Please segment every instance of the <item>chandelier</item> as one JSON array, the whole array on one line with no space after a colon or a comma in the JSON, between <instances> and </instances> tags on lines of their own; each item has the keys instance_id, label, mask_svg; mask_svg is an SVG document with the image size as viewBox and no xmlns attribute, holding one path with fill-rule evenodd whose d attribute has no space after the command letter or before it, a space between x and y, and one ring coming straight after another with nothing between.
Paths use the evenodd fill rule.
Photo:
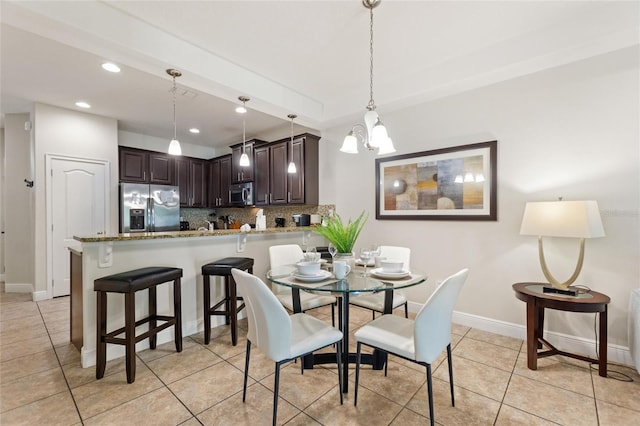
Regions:
<instances>
[{"instance_id":1,"label":"chandelier","mask_svg":"<svg viewBox=\"0 0 640 426\"><path fill-rule=\"evenodd\" d=\"M362 140L363 145L370 151L377 149L379 155L392 153L396 151L385 127L379 117L376 111L376 107L373 96L373 9L379 5L382 0L362 0L363 6L370 10L370 68L369 72L370 80L370 98L364 118L365 125L359 123L355 124L345 138L340 151L347 153L354 154L358 154L358 138Z\"/></svg>"}]
</instances>

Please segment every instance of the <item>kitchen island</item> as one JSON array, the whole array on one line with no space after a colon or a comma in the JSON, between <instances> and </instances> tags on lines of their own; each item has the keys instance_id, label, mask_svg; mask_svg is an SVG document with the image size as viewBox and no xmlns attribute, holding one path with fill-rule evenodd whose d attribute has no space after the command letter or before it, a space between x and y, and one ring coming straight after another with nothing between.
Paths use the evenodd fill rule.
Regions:
<instances>
[{"instance_id":1,"label":"kitchen island","mask_svg":"<svg viewBox=\"0 0 640 426\"><path fill-rule=\"evenodd\" d=\"M215 260L231 256L250 257L254 259L254 274L264 279L269 266L268 248L273 245L286 244L297 244L304 246L326 245L324 238L312 233L313 227L282 227L258 231L242 232L236 229L225 230L136 233L74 237L82 246L71 251L71 341L80 349L82 366L86 368L96 364L96 298L93 288L94 280L101 277L148 266L169 266L183 269L182 289L182 334L187 336L203 331L203 302L201 266ZM124 326L124 310L123 295L109 293L108 314L108 329L112 330ZM158 313L172 314L172 291L170 285L157 287ZM136 319L145 316L148 311L148 298L142 294L136 296ZM124 347L117 345L107 345L107 360L124 356ZM218 277L212 284L212 301L223 298L223 285ZM173 329L169 328L158 334L158 344L173 341ZM212 327L224 324L224 317L212 317ZM136 351L149 348L148 340L143 340L136 345Z\"/></svg>"}]
</instances>

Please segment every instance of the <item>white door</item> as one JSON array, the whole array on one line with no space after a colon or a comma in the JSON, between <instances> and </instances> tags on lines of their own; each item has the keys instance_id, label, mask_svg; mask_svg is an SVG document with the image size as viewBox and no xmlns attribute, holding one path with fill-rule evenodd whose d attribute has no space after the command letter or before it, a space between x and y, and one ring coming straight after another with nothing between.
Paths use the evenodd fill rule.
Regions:
<instances>
[{"instance_id":1,"label":"white door","mask_svg":"<svg viewBox=\"0 0 640 426\"><path fill-rule=\"evenodd\" d=\"M48 207L50 222L50 275L51 293L53 297L68 295L70 288L70 267L68 246L80 245L72 236L86 236L106 233L108 225L108 163L104 162L62 157L50 157L48 176Z\"/></svg>"}]
</instances>

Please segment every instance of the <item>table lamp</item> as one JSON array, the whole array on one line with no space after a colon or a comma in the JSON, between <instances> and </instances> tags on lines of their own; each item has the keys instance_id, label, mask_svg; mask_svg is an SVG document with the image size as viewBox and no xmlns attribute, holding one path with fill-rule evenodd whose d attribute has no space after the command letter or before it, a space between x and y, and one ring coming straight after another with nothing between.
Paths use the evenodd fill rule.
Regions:
<instances>
[{"instance_id":1,"label":"table lamp","mask_svg":"<svg viewBox=\"0 0 640 426\"><path fill-rule=\"evenodd\" d=\"M592 200L586 201L559 201L545 202L528 202L525 208L520 231L520 235L538 235L538 244L540 263L545 277L552 286L544 286L543 291L547 293L557 293L576 296L577 292L568 288L577 278L583 265L585 239L605 236L597 202ZM543 236L555 237L580 238L580 251L575 270L567 281L561 282L552 276L546 264L543 248Z\"/></svg>"}]
</instances>

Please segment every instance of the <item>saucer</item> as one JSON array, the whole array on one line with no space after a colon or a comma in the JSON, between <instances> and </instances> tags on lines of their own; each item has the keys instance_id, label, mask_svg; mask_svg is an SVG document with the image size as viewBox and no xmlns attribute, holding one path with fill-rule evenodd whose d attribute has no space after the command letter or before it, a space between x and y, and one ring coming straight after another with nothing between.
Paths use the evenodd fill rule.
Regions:
<instances>
[{"instance_id":1,"label":"saucer","mask_svg":"<svg viewBox=\"0 0 640 426\"><path fill-rule=\"evenodd\" d=\"M332 275L331 273L327 271L321 270L318 274L314 275L301 275L296 272L293 273L293 277L297 279L298 280L305 282L319 282L331 277Z\"/></svg>"},{"instance_id":2,"label":"saucer","mask_svg":"<svg viewBox=\"0 0 640 426\"><path fill-rule=\"evenodd\" d=\"M376 268L371 270L371 274L378 277L386 279L396 279L403 278L410 275L412 273L411 272L407 270L403 270L399 272L386 272L381 268Z\"/></svg>"}]
</instances>

